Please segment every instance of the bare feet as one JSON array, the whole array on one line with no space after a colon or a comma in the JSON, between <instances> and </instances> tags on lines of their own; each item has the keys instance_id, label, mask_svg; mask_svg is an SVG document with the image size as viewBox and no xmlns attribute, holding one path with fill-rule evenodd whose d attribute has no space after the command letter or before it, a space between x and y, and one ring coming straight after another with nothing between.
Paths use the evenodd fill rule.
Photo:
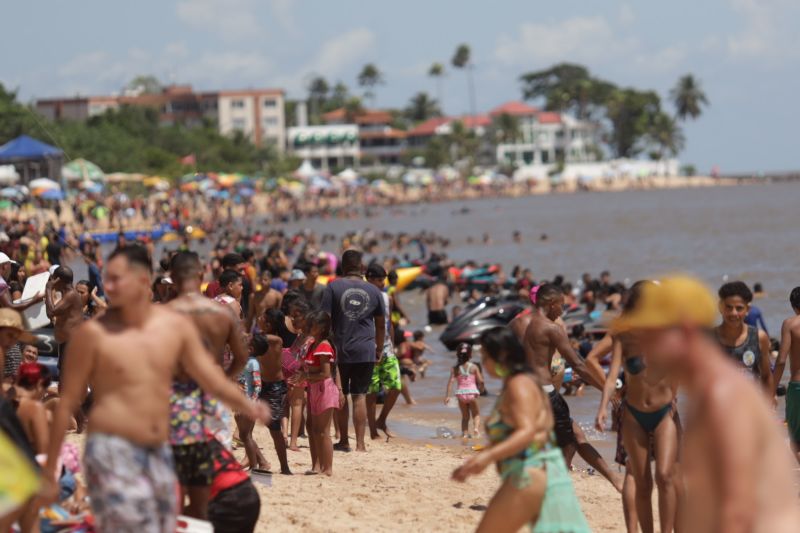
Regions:
<instances>
[{"instance_id":1,"label":"bare feet","mask_svg":"<svg viewBox=\"0 0 800 533\"><path fill-rule=\"evenodd\" d=\"M292 446L288 447L288 450L295 452L297 452L301 451L299 447L295 446Z\"/></svg>"},{"instance_id":2,"label":"bare feet","mask_svg":"<svg viewBox=\"0 0 800 533\"><path fill-rule=\"evenodd\" d=\"M382 431L383 431L388 438L393 438L397 436L394 433L389 430L385 422L381 424L379 423L376 428Z\"/></svg>"}]
</instances>

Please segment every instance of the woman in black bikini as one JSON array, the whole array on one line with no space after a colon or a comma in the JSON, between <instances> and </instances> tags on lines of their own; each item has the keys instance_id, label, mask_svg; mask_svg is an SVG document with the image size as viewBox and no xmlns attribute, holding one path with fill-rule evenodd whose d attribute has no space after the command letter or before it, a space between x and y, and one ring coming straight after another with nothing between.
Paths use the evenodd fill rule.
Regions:
<instances>
[{"instance_id":1,"label":"woman in black bikini","mask_svg":"<svg viewBox=\"0 0 800 533\"><path fill-rule=\"evenodd\" d=\"M653 533L653 515L651 502L652 484L649 473L651 450L656 462L655 478L658 491L660 530L664 532L672 532L676 521L677 498L675 478L678 453L679 429L673 414L677 388L677 384L665 370L648 367L635 336L624 332L613 339L612 360L596 421L596 427L602 432L605 428L608 404L614 392L619 369L624 366L626 390L622 416L623 438L624 447L629 457L629 467L635 480L636 492L636 506L639 522L644 533ZM632 311L636 304L641 290L645 283L640 281L635 284L623 309L623 315Z\"/></svg>"}]
</instances>

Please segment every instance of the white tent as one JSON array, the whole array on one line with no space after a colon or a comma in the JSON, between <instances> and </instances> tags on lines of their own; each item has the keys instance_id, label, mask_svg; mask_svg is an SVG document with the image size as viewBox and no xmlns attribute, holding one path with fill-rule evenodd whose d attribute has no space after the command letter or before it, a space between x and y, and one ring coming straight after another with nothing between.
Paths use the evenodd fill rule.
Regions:
<instances>
[{"instance_id":1,"label":"white tent","mask_svg":"<svg viewBox=\"0 0 800 533\"><path fill-rule=\"evenodd\" d=\"M313 167L309 160L304 160L300 167L294 172L295 176L301 179L308 179L314 176L320 175L322 173Z\"/></svg>"},{"instance_id":2,"label":"white tent","mask_svg":"<svg viewBox=\"0 0 800 533\"><path fill-rule=\"evenodd\" d=\"M353 183L358 179L358 175L352 168L348 167L336 175L336 178L345 183Z\"/></svg>"},{"instance_id":3,"label":"white tent","mask_svg":"<svg viewBox=\"0 0 800 533\"><path fill-rule=\"evenodd\" d=\"M0 184L7 185L16 183L19 181L20 177L13 165L0 165Z\"/></svg>"},{"instance_id":4,"label":"white tent","mask_svg":"<svg viewBox=\"0 0 800 533\"><path fill-rule=\"evenodd\" d=\"M28 185L31 190L41 189L48 190L60 190L61 186L56 182L48 178L39 178L31 181Z\"/></svg>"}]
</instances>

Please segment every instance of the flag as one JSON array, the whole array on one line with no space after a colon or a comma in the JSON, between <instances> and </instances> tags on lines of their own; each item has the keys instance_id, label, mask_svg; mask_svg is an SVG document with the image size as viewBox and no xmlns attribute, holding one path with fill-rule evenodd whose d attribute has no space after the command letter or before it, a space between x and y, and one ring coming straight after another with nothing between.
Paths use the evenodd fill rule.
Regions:
<instances>
[{"instance_id":1,"label":"flag","mask_svg":"<svg viewBox=\"0 0 800 533\"><path fill-rule=\"evenodd\" d=\"M195 166L196 164L196 155L193 153L181 158L180 159L180 163L183 165L191 166Z\"/></svg>"}]
</instances>

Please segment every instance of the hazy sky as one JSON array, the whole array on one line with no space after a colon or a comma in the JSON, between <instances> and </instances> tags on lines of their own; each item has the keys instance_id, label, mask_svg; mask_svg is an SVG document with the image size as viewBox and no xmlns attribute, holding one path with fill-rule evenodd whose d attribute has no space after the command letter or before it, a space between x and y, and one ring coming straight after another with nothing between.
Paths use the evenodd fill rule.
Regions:
<instances>
[{"instance_id":1,"label":"hazy sky","mask_svg":"<svg viewBox=\"0 0 800 533\"><path fill-rule=\"evenodd\" d=\"M700 79L712 104L700 120L686 127L687 147L680 157L706 171L715 163L724 171L800 169L800 38L800 0L625 0L404 0L393 2L378 0L35 0L5 4L1 36L0 82L20 89L23 99L74 94L106 94L120 89L133 75L151 73L165 81L190 83L199 88L283 87L291 97L301 96L312 72L355 86L355 74L365 62L375 62L385 73L386 85L377 89L378 106L403 106L418 89L435 93L435 84L425 75L432 61L448 64L456 45L467 42L473 49L478 107L483 110L520 96L518 74L565 61L584 63L597 75L623 85L655 89L664 97L679 76L690 71ZM464 74L450 71L445 81L444 108L449 113L464 113L468 107Z\"/></svg>"}]
</instances>

